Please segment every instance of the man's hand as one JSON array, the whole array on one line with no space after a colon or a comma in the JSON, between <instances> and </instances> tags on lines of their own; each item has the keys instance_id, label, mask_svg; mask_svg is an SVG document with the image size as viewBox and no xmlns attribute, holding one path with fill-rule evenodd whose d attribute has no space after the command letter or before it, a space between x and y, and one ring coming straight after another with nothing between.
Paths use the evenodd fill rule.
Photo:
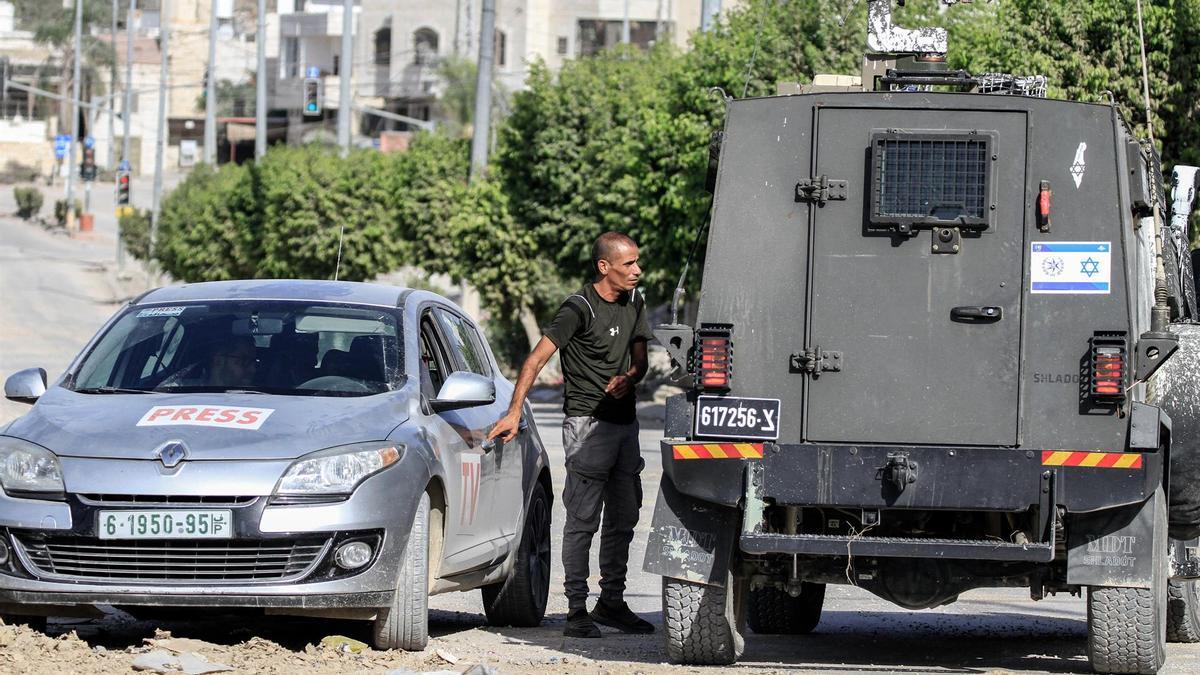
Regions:
<instances>
[{"instance_id":1,"label":"man's hand","mask_svg":"<svg viewBox=\"0 0 1200 675\"><path fill-rule=\"evenodd\" d=\"M516 414L507 414L499 420L488 434L489 441L499 437L505 442L511 441L516 435L519 429L521 416L519 412Z\"/></svg>"},{"instance_id":2,"label":"man's hand","mask_svg":"<svg viewBox=\"0 0 1200 675\"><path fill-rule=\"evenodd\" d=\"M605 392L615 399L621 399L630 392L633 385L631 378L624 374L620 374L611 378L606 387Z\"/></svg>"}]
</instances>

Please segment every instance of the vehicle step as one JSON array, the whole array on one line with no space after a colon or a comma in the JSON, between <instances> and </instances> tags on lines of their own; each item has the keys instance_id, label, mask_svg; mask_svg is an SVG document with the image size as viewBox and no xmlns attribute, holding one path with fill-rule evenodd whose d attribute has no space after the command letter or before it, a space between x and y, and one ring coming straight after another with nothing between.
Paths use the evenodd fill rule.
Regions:
<instances>
[{"instance_id":1,"label":"vehicle step","mask_svg":"<svg viewBox=\"0 0 1200 675\"><path fill-rule=\"evenodd\" d=\"M843 535L742 533L740 541L741 550L750 554L783 553L787 554L843 556L847 555L885 557L963 559L1014 561L1049 562L1054 559L1054 542L1019 544L986 539L978 540L860 536Z\"/></svg>"}]
</instances>

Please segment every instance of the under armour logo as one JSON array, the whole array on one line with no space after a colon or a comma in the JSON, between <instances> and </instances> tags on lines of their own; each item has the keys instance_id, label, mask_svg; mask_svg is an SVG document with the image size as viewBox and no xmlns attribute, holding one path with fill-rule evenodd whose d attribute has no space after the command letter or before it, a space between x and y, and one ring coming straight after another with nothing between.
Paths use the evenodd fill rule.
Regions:
<instances>
[{"instance_id":1,"label":"under armour logo","mask_svg":"<svg viewBox=\"0 0 1200 675\"><path fill-rule=\"evenodd\" d=\"M609 329L610 336L614 336L614 337L619 334L619 326L616 326Z\"/></svg>"}]
</instances>

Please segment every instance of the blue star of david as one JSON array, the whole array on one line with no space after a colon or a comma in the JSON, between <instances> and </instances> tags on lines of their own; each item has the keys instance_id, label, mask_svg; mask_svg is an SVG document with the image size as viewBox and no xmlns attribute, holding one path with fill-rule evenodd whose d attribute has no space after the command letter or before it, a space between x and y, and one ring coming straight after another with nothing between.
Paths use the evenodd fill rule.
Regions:
<instances>
[{"instance_id":1,"label":"blue star of david","mask_svg":"<svg viewBox=\"0 0 1200 675\"><path fill-rule=\"evenodd\" d=\"M1082 267L1081 272L1090 278L1099 273L1099 262L1090 257L1082 262Z\"/></svg>"}]
</instances>

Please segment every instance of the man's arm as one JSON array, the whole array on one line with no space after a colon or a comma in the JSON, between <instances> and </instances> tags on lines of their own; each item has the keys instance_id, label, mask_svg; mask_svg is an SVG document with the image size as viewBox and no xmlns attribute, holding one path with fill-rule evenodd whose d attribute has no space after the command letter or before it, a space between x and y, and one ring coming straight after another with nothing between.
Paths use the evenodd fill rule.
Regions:
<instances>
[{"instance_id":1,"label":"man's arm","mask_svg":"<svg viewBox=\"0 0 1200 675\"><path fill-rule=\"evenodd\" d=\"M514 438L519 428L521 413L524 400L541 370L557 349L555 343L548 338L543 336L523 364L515 387L508 411L504 417L499 420L488 435L488 441L501 436L503 441L507 442Z\"/></svg>"},{"instance_id":2,"label":"man's arm","mask_svg":"<svg viewBox=\"0 0 1200 675\"><path fill-rule=\"evenodd\" d=\"M611 378L606 388L606 393L617 399L624 397L635 385L643 379L648 370L647 342L643 340L635 340L630 345L631 364L628 370Z\"/></svg>"}]
</instances>

